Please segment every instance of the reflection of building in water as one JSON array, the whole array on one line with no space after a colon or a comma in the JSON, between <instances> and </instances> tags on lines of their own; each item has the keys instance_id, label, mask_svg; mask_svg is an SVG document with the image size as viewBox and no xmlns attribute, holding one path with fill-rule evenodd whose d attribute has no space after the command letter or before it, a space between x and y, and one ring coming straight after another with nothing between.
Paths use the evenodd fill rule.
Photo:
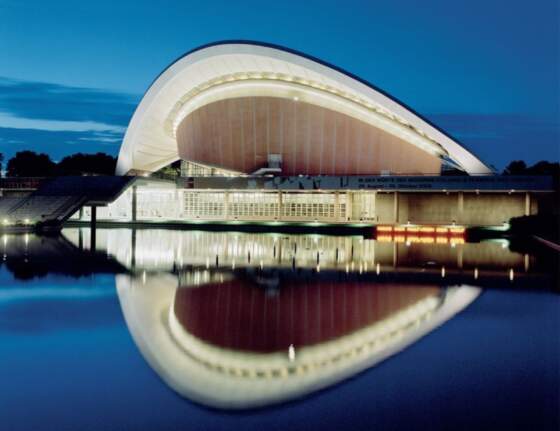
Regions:
<instances>
[{"instance_id":1,"label":"reflection of building in water","mask_svg":"<svg viewBox=\"0 0 560 431\"><path fill-rule=\"evenodd\" d=\"M265 280L246 271L226 272L207 270L209 282L180 286L176 277L152 275L137 278L119 277L117 283L118 293L127 323L135 340L146 359L164 380L179 393L207 405L223 408L248 408L282 401L306 394L334 383L370 366L399 351L451 317L471 302L479 294L477 289L464 287L448 289L431 286L406 285L311 278L294 274L276 279L276 283L271 290L272 279Z\"/></svg>"},{"instance_id":2,"label":"reflection of building in water","mask_svg":"<svg viewBox=\"0 0 560 431\"><path fill-rule=\"evenodd\" d=\"M163 230L98 229L97 240L97 249L106 252L127 267L135 271L172 270L188 267L237 269L242 268L258 268L311 269L315 271L338 271L369 274L408 271L426 273L434 272L443 276L461 275L463 282L480 281L486 276L502 278L509 283L510 272L513 271L514 279L530 271L533 266L533 257L509 251L506 242L456 243L437 244L381 242L354 236L295 235ZM89 248L89 229L65 229L64 233L74 244Z\"/></svg>"},{"instance_id":3,"label":"reflection of building in water","mask_svg":"<svg viewBox=\"0 0 560 431\"><path fill-rule=\"evenodd\" d=\"M90 275L97 273L126 273L126 268L105 253L91 253L81 248L79 242L74 244L62 236L40 236L33 234L26 233L24 234L3 234L0 238L0 265L4 265L16 278L25 279L44 276L48 274L62 274L76 277Z\"/></svg>"},{"instance_id":4,"label":"reflection of building in water","mask_svg":"<svg viewBox=\"0 0 560 431\"><path fill-rule=\"evenodd\" d=\"M292 345L297 348L330 341L390 317L401 310L415 305L429 298L438 298L442 289L434 286L404 286L400 284L363 282L350 280L341 282L317 278L306 280L275 278L264 279L234 276L225 278L223 282L215 282L201 285L196 288L180 288L175 292L174 313L181 327L200 340L219 347L236 350L266 353L285 351Z\"/></svg>"}]
</instances>

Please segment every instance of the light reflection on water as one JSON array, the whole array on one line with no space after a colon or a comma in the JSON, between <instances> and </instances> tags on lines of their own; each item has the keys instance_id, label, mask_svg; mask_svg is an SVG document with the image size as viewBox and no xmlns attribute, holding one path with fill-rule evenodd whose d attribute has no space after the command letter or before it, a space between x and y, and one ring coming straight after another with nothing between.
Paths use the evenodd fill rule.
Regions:
<instances>
[{"instance_id":1,"label":"light reflection on water","mask_svg":"<svg viewBox=\"0 0 560 431\"><path fill-rule=\"evenodd\" d=\"M204 405L228 409L259 407L301 397L351 377L409 346L474 302L481 288L526 289L554 285L555 279L540 266L537 258L529 254L513 252L504 243L450 244L396 244L349 236L284 235L158 230L99 229L95 251L91 251L89 229L66 229L60 237L4 236L1 243L2 265L16 280L0 275L0 336L8 331L55 330L64 326L82 328L115 324L114 318L103 321L91 308L107 310L112 288L107 280L116 279L118 298L131 335L143 356L164 382L179 394ZM89 280L85 289L75 280ZM58 310L54 316L44 308Z\"/></svg>"},{"instance_id":2,"label":"light reflection on water","mask_svg":"<svg viewBox=\"0 0 560 431\"><path fill-rule=\"evenodd\" d=\"M498 283L506 285L520 274L534 274L535 258L529 254L510 251L506 240L501 240L462 244L449 243L436 244L381 242L357 236L337 236L299 235L160 230L100 229L97 233L96 250L105 253L133 272L144 271L176 271L182 268L218 268L223 269L254 268L264 269L269 268L299 270L309 269L318 272L328 270L362 274L383 273L403 274L408 273L436 274L441 278L459 276L462 282L468 284L476 279L479 285L487 278L491 278L492 288ZM89 229L75 229L64 230L64 236L79 249L87 250L91 249Z\"/></svg>"},{"instance_id":3,"label":"light reflection on water","mask_svg":"<svg viewBox=\"0 0 560 431\"><path fill-rule=\"evenodd\" d=\"M447 288L431 285L374 282L342 277L312 276L304 273L251 271L245 270L217 272L206 270L203 278L193 277L194 283L179 282L189 278L158 274L146 277L118 276L117 281L118 294L128 326L143 355L161 377L180 394L209 406L224 408L245 408L261 406L298 397L327 386L367 368L402 349L451 317L476 298L480 290L472 287Z\"/></svg>"}]
</instances>

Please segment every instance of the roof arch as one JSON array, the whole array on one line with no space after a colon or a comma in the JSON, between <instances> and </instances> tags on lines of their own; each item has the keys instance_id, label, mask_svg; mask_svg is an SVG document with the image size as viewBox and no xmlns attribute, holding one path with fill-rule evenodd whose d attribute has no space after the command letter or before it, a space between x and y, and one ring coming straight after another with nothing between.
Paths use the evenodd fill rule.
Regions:
<instances>
[{"instance_id":1,"label":"roof arch","mask_svg":"<svg viewBox=\"0 0 560 431\"><path fill-rule=\"evenodd\" d=\"M152 172L178 159L177 128L184 119L199 108L227 99L254 96L291 98L341 113L372 125L433 155L452 163L469 174L487 174L492 172L490 168L455 140L405 105L367 82L341 69L309 56L280 46L248 41L225 41L202 46L187 53L168 66L153 82L139 104L130 122L120 150L117 166L117 174L126 174L130 172Z\"/></svg>"}]
</instances>

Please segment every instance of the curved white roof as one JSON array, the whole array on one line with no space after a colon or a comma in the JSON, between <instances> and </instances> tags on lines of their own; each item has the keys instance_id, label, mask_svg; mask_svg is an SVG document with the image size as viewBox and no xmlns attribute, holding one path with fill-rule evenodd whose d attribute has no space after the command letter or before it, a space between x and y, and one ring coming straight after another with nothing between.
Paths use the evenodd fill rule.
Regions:
<instances>
[{"instance_id":1,"label":"curved white roof","mask_svg":"<svg viewBox=\"0 0 560 431\"><path fill-rule=\"evenodd\" d=\"M245 42L223 42L206 46L190 52L173 63L153 82L138 106L131 120L120 150L117 167L117 174L125 174L131 171L154 171L178 159L178 147L175 135L177 126L188 115L195 110L210 103L234 97L261 96L289 97L343 113L380 128L426 151L452 162L469 174L487 174L492 170L453 139L405 106L364 81L318 60L279 47Z\"/></svg>"}]
</instances>

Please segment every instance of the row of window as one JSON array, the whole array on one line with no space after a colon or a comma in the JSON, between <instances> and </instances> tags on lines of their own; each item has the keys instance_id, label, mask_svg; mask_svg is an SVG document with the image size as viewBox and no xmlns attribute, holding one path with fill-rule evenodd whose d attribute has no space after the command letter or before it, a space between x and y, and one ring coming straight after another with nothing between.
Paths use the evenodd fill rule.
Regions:
<instances>
[{"instance_id":1,"label":"row of window","mask_svg":"<svg viewBox=\"0 0 560 431\"><path fill-rule=\"evenodd\" d=\"M231 193L228 197L223 193L212 193L186 192L184 202L184 213L186 217L207 218L233 218L246 219L259 218L268 219L283 218L305 220L334 220L346 217L346 207L345 196L341 196L337 199L333 194L287 194L267 193Z\"/></svg>"}]
</instances>

